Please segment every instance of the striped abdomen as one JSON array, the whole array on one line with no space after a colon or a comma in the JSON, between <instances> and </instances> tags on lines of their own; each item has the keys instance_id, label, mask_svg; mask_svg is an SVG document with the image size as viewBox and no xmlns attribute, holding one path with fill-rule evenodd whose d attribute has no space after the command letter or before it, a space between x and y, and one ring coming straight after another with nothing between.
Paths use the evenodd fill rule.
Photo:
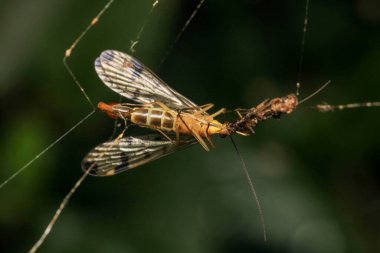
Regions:
<instances>
[{"instance_id":1,"label":"striped abdomen","mask_svg":"<svg viewBox=\"0 0 380 253\"><path fill-rule=\"evenodd\" d=\"M139 125L143 125L150 128L163 130L164 131L175 131L175 125L176 115L160 108L133 108L130 117L130 121L135 124Z\"/></svg>"}]
</instances>

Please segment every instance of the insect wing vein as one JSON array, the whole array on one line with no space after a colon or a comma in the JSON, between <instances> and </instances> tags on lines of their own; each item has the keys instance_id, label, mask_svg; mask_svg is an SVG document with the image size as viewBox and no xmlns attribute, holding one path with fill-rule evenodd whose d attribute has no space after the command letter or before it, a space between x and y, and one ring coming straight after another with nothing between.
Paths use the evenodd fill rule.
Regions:
<instances>
[{"instance_id":1,"label":"insect wing vein","mask_svg":"<svg viewBox=\"0 0 380 253\"><path fill-rule=\"evenodd\" d=\"M124 53L113 50L106 50L96 59L95 64L96 71L101 80L112 90L127 98L139 103L146 103L161 102L172 108L176 108L180 109L185 108L192 108L197 107L197 105L171 88L151 71L136 59Z\"/></svg>"},{"instance_id":2,"label":"insect wing vein","mask_svg":"<svg viewBox=\"0 0 380 253\"><path fill-rule=\"evenodd\" d=\"M198 142L192 137L182 137L180 144L174 144L170 141L161 135L155 133L134 137L126 137L116 140L103 143L91 150L85 157L82 162L82 169L86 170L90 168L89 174L95 176L109 176L118 174L122 172L139 166L174 152L184 149Z\"/></svg>"}]
</instances>

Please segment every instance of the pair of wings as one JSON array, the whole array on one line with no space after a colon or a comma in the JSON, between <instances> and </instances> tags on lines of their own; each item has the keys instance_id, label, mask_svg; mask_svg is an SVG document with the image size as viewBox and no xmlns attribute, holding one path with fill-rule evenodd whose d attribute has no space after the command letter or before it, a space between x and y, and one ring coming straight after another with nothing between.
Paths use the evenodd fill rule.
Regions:
<instances>
[{"instance_id":1,"label":"pair of wings","mask_svg":"<svg viewBox=\"0 0 380 253\"><path fill-rule=\"evenodd\" d=\"M133 57L124 53L113 50L108 50L101 53L95 62L95 70L100 78L109 88L122 96L141 104L159 102L163 103L173 109L196 108L197 105L171 88L150 70ZM89 174L96 176L105 176L114 175L141 165L187 147L197 142L194 138L190 136L181 138L180 144L174 144L159 133L153 133L151 134L133 137L125 137L100 144L90 151L84 158L82 162L82 170L90 170Z\"/></svg>"}]
</instances>

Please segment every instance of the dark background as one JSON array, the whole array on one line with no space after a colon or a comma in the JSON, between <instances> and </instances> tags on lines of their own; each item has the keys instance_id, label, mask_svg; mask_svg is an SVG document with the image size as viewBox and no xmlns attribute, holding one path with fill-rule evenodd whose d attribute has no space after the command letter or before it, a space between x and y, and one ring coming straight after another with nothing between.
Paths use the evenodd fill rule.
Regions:
<instances>
[{"instance_id":1,"label":"dark background","mask_svg":"<svg viewBox=\"0 0 380 253\"><path fill-rule=\"evenodd\" d=\"M268 242L264 244L257 207L252 199L237 156L229 140L214 137L216 148L207 154L199 145L115 177L87 179L69 203L40 252L335 252L380 252L379 152L380 134L379 108L368 108L329 113L319 113L311 107L323 101L335 104L378 100L380 84L380 5L376 0L334 1L311 0L303 66L301 73L301 98L309 94L331 78L332 82L328 88L300 107L291 115L262 123L254 136L235 138L253 178L266 219ZM208 0L161 66L160 61L196 5L196 1L162 1L147 20L152 1L126 1L118 0L78 46L69 62L81 83L95 104L99 101L118 101L118 96L104 86L95 74L93 61L105 49L128 51L130 41L135 39L139 29L147 21L146 28L137 46L135 55L174 88L200 105L212 102L219 108L252 107L264 99L294 93L299 74L298 67L306 1L226 1ZM1 153L0 176L1 182L31 159L89 112L91 108L62 65L64 51L102 7L106 1L19 0L15 1L2 1L0 11L0 49ZM97 113L33 163L24 173L0 190L0 252L26 252L39 237L64 196L82 173L80 166L81 159L94 146L106 140L112 134L113 122L102 113Z\"/></svg>"}]
</instances>

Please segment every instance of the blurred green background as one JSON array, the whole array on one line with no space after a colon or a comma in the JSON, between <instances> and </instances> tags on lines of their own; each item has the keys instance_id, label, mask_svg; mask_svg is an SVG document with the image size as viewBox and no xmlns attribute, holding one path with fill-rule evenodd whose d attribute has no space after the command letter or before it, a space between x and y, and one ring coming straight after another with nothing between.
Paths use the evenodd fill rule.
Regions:
<instances>
[{"instance_id":1,"label":"blurred green background","mask_svg":"<svg viewBox=\"0 0 380 253\"><path fill-rule=\"evenodd\" d=\"M88 178L71 200L40 252L317 252L380 252L380 179L379 166L380 124L378 107L322 114L311 107L323 100L333 104L379 100L380 84L380 6L378 1L364 0L349 1L311 0L308 29L301 75L301 97L305 97L331 78L332 84L310 101L302 105L291 115L262 123L254 136L235 138L252 176L266 219L268 242L264 244L257 207L252 199L236 153L228 139L213 138L217 147L207 154L199 145L118 176L106 178ZM136 47L135 55L175 89L199 104L214 102L217 108L252 107L264 99L285 95L295 91L298 74L305 1L226 1L208 0L161 66L160 61L196 5L197 1L161 1L148 21L147 17L153 0L126 1L118 0L74 51L69 63L94 103L118 101L118 96L103 85L95 73L93 61L105 48L127 51L142 25L147 22L145 31ZM107 1L3 0L0 5L0 43L1 151L0 180L6 179L92 110L62 65L63 53ZM91 148L107 139L113 131L113 122L102 113L97 113L34 163L23 173L0 191L0 252L26 252L39 237L64 196L82 173L80 166L81 159Z\"/></svg>"}]
</instances>

